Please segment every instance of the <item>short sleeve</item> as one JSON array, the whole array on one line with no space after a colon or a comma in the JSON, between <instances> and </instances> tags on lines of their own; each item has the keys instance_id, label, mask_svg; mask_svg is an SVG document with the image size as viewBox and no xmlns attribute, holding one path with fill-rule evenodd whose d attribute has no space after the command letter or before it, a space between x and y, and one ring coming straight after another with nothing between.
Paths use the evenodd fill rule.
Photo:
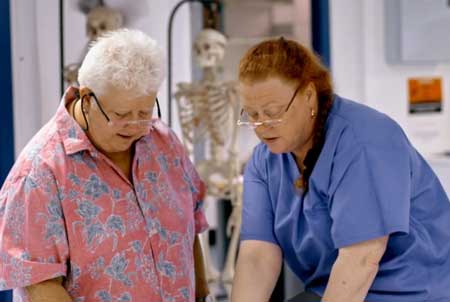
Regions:
<instances>
[{"instance_id":1,"label":"short sleeve","mask_svg":"<svg viewBox=\"0 0 450 302\"><path fill-rule=\"evenodd\" d=\"M243 206L242 213L241 240L257 240L269 242L278 245L274 231L274 215L273 206L272 206L266 177L260 171L264 165L264 161L261 155L261 149L257 147L245 168L244 177Z\"/></svg>"},{"instance_id":2,"label":"short sleeve","mask_svg":"<svg viewBox=\"0 0 450 302\"><path fill-rule=\"evenodd\" d=\"M7 181L0 192L0 290L23 287L57 277L66 275L66 263L69 257L69 251L64 220L57 183L51 171L41 165L36 165L30 173Z\"/></svg>"},{"instance_id":3,"label":"short sleeve","mask_svg":"<svg viewBox=\"0 0 450 302\"><path fill-rule=\"evenodd\" d=\"M195 224L195 230L196 234L204 232L210 226L208 225L204 211L204 202L206 187L195 168L194 164L191 161L184 147L176 135L171 130L170 134L176 146L177 151L182 160L182 164L184 171L184 180L187 181L191 191L194 203L193 207Z\"/></svg>"},{"instance_id":4,"label":"short sleeve","mask_svg":"<svg viewBox=\"0 0 450 302\"><path fill-rule=\"evenodd\" d=\"M411 170L409 158L409 145L406 138L401 137L394 141L381 145L367 143L357 147L347 153L340 154L342 160L336 162L332 176L332 187L330 208L332 221L331 235L336 248L350 245L399 232L404 233L409 233L410 194L411 186Z\"/></svg>"}]
</instances>

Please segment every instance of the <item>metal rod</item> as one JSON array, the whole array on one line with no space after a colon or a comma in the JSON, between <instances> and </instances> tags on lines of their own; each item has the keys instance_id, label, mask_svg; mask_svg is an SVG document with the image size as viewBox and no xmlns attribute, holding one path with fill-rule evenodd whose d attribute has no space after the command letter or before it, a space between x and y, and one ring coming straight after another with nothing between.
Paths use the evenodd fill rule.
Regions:
<instances>
[{"instance_id":1,"label":"metal rod","mask_svg":"<svg viewBox=\"0 0 450 302\"><path fill-rule=\"evenodd\" d=\"M168 114L168 126L171 127L172 123L172 31L174 18L177 11L182 5L188 2L192 3L193 2L197 2L201 3L205 7L210 8L208 4L217 3L217 0L182 0L176 4L172 10L169 18L168 31L168 54L167 58L168 62L168 78L167 82L168 88L167 102Z\"/></svg>"},{"instance_id":2,"label":"metal rod","mask_svg":"<svg viewBox=\"0 0 450 302\"><path fill-rule=\"evenodd\" d=\"M59 71L60 77L60 92L62 96L64 92L64 60L64 9L64 0L59 0L59 33L60 53L60 73Z\"/></svg>"}]
</instances>

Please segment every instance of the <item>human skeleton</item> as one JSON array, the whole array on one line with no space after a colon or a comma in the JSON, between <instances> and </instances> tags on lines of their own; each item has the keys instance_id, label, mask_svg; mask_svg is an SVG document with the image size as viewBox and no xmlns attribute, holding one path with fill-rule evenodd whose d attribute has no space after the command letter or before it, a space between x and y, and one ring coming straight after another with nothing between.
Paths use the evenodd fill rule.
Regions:
<instances>
[{"instance_id":1,"label":"human skeleton","mask_svg":"<svg viewBox=\"0 0 450 302\"><path fill-rule=\"evenodd\" d=\"M212 263L209 248L207 234L202 236L202 244L204 251L207 278L209 283L222 282L229 297L231 292L231 285L234 271L241 221L241 210L242 180L239 163L236 151L237 129L236 121L239 114L239 107L236 83L220 81L218 77L218 66L224 57L227 40L224 35L214 29L204 29L198 36L194 44L195 57L203 71L203 78L200 82L190 83L179 83L175 95L178 107L178 114L182 130L183 141L191 156L195 145L203 142L207 151L205 159L196 162L196 167L200 174L207 184L207 195L220 199L226 199L231 200L233 209L227 224L227 235L231 237L223 271L219 273Z\"/></svg>"},{"instance_id":2,"label":"human skeleton","mask_svg":"<svg viewBox=\"0 0 450 302\"><path fill-rule=\"evenodd\" d=\"M81 63L88 50L90 44L99 37L110 31L117 30L123 26L123 17L120 12L112 8L101 5L88 10L87 17L86 32L88 37L88 41L85 46L79 59L78 62L67 65L64 69L64 80L69 85L77 85L78 70L79 70Z\"/></svg>"}]
</instances>

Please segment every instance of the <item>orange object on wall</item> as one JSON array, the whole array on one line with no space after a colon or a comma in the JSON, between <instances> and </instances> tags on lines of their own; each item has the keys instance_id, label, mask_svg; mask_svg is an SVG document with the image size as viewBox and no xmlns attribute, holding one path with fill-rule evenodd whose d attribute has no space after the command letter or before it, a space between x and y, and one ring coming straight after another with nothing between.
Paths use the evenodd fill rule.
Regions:
<instances>
[{"instance_id":1,"label":"orange object on wall","mask_svg":"<svg viewBox=\"0 0 450 302\"><path fill-rule=\"evenodd\" d=\"M410 111L411 113L424 112L440 112L442 105L442 79L438 77L431 77L429 78L412 78L408 79L408 92Z\"/></svg>"}]
</instances>

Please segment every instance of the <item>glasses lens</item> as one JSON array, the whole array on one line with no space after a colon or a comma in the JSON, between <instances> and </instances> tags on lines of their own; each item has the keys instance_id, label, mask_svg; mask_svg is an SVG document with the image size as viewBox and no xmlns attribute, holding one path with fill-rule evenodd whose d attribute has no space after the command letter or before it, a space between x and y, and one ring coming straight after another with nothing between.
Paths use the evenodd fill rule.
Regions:
<instances>
[{"instance_id":1,"label":"glasses lens","mask_svg":"<svg viewBox=\"0 0 450 302\"><path fill-rule=\"evenodd\" d=\"M274 127L279 125L283 123L283 120L281 119L276 119L274 120L267 120L262 122L262 124L263 124L268 127Z\"/></svg>"},{"instance_id":2,"label":"glasses lens","mask_svg":"<svg viewBox=\"0 0 450 302\"><path fill-rule=\"evenodd\" d=\"M248 115L248 114L246 111L242 110L241 113L241 115L238 121L237 120L237 125L241 127L242 127L254 128L258 126L256 126L254 121L250 121ZM258 123L257 121L256 123Z\"/></svg>"},{"instance_id":3,"label":"glasses lens","mask_svg":"<svg viewBox=\"0 0 450 302\"><path fill-rule=\"evenodd\" d=\"M281 118L271 119L261 121L257 121L255 118L251 118L248 113L244 110L243 111L242 109L240 118L237 122L237 125L243 127L256 128L260 126L273 127L275 127L283 123L285 121ZM265 115L269 116L267 113ZM279 114L277 115L283 115L281 114L283 113Z\"/></svg>"},{"instance_id":4,"label":"glasses lens","mask_svg":"<svg viewBox=\"0 0 450 302\"><path fill-rule=\"evenodd\" d=\"M255 124L251 122L241 121L240 119L237 121L237 125L241 127L245 127L254 128L257 126L253 125Z\"/></svg>"}]
</instances>

